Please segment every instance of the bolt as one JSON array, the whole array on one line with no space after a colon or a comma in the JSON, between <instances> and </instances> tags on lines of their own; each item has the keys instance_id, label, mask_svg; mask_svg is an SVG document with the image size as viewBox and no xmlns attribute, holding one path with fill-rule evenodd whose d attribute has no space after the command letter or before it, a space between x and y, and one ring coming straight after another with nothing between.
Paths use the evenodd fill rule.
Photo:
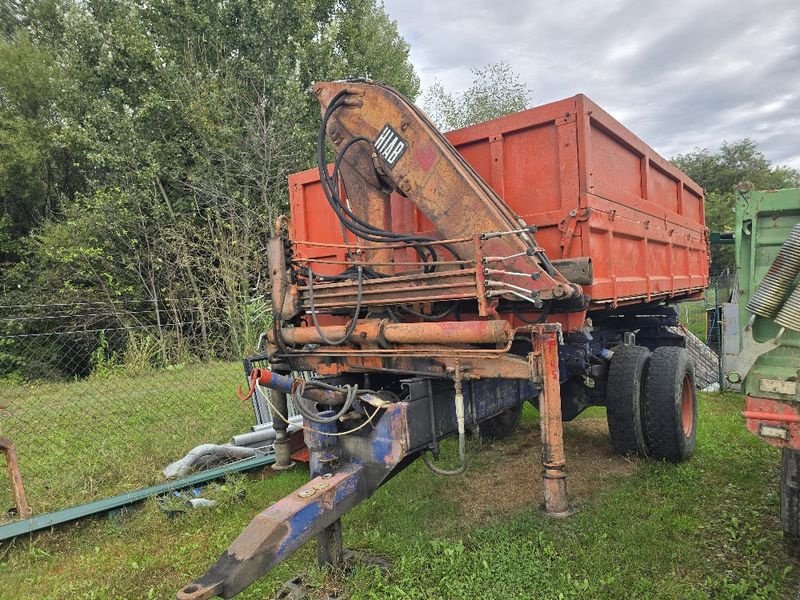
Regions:
<instances>
[{"instance_id":1,"label":"bolt","mask_svg":"<svg viewBox=\"0 0 800 600\"><path fill-rule=\"evenodd\" d=\"M301 490L297 495L301 498L307 498L313 496L316 492L316 490L309 488L305 488L307 489Z\"/></svg>"},{"instance_id":2,"label":"bolt","mask_svg":"<svg viewBox=\"0 0 800 600\"><path fill-rule=\"evenodd\" d=\"M537 272L535 272L531 274L531 278L534 280L538 280L541 278L541 274Z\"/></svg>"},{"instance_id":3,"label":"bolt","mask_svg":"<svg viewBox=\"0 0 800 600\"><path fill-rule=\"evenodd\" d=\"M329 479L333 477L333 474L331 473L326 473L322 475L322 479Z\"/></svg>"}]
</instances>

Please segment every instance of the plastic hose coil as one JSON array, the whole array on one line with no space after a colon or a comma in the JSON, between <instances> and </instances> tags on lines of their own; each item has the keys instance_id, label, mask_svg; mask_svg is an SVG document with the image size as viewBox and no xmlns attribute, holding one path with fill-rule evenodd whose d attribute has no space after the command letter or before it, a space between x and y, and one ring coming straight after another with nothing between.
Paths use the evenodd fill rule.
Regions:
<instances>
[{"instance_id":1,"label":"plastic hose coil","mask_svg":"<svg viewBox=\"0 0 800 600\"><path fill-rule=\"evenodd\" d=\"M794 289L794 290L780 311L775 319L775 323L780 326L796 331L800 331L800 285Z\"/></svg>"},{"instance_id":2,"label":"plastic hose coil","mask_svg":"<svg viewBox=\"0 0 800 600\"><path fill-rule=\"evenodd\" d=\"M800 224L797 224L791 231L763 280L754 293L747 305L747 310L752 313L770 319L775 318L790 290L800 270ZM794 308L794 319L798 318L798 309ZM800 296L798 296L798 303L795 307L800 307Z\"/></svg>"}]
</instances>

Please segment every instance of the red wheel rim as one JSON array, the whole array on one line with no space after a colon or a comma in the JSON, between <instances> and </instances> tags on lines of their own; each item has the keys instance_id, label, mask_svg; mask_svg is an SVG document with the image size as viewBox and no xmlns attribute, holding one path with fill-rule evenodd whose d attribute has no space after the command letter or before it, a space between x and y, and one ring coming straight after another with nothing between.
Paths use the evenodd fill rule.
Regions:
<instances>
[{"instance_id":1,"label":"red wheel rim","mask_svg":"<svg viewBox=\"0 0 800 600\"><path fill-rule=\"evenodd\" d=\"M694 416L694 396L692 386L693 384L690 377L685 377L683 382L682 391L681 407L682 417L682 423L684 436L688 438L691 434L693 426Z\"/></svg>"}]
</instances>

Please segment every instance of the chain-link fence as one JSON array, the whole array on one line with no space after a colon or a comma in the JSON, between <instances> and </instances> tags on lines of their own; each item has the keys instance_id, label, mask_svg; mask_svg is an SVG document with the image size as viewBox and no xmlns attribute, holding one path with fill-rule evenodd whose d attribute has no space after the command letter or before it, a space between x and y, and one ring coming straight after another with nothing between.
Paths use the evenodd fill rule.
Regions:
<instances>
[{"instance_id":1,"label":"chain-link fence","mask_svg":"<svg viewBox=\"0 0 800 600\"><path fill-rule=\"evenodd\" d=\"M200 329L197 322L172 318L163 306L82 303L77 305L0 306L0 437L8 438L15 445L28 502L34 515L81 504L162 482L164 467L201 443L227 443L233 435L248 431L254 423L253 404L240 402L233 391L244 379L242 364L235 352L193 353L189 334ZM0 474L0 525L14 518L9 482ZM207 336L223 330L225 325L206 318L202 333Z\"/></svg>"},{"instance_id":2,"label":"chain-link fence","mask_svg":"<svg viewBox=\"0 0 800 600\"><path fill-rule=\"evenodd\" d=\"M95 302L30 305L0 305L0 438L7 438L15 445L28 502L35 515L70 507L163 482L163 468L202 443L226 443L235 435L249 431L256 421L270 421L266 401L257 397L255 404L239 402L233 391L244 379L241 357L255 345L259 333L268 326L269 311L261 305L245 304L248 321L226 322L223 310L215 313L207 303L200 311L193 303L162 300L156 303ZM678 306L680 321L718 356L724 356L723 306L731 297L735 272L730 268L714 275L702 300ZM0 467L0 525L14 519L11 487Z\"/></svg>"},{"instance_id":3,"label":"chain-link fence","mask_svg":"<svg viewBox=\"0 0 800 600\"><path fill-rule=\"evenodd\" d=\"M727 267L711 273L709 288L704 292L702 300L680 303L677 308L680 322L701 342L711 351L697 354L694 361L702 354L701 360L705 371L711 371L705 377L707 382L714 381L720 384L724 383L723 373L724 369L723 359L727 351L738 352L738 348L726 348L726 324L725 305L735 301L733 295L735 291L736 272L734 267Z\"/></svg>"}]
</instances>

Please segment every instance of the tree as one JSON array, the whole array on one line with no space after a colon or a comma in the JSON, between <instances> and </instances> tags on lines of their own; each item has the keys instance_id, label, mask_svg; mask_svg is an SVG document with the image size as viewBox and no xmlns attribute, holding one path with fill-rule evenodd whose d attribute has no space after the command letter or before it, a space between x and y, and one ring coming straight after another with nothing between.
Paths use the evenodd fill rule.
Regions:
<instances>
[{"instance_id":1,"label":"tree","mask_svg":"<svg viewBox=\"0 0 800 600\"><path fill-rule=\"evenodd\" d=\"M706 223L711 231L732 231L735 225L735 210L736 196L734 188L739 183L747 181L753 184L756 189L779 189L800 186L800 171L786 166L774 166L757 147L757 143L753 139L746 138L735 142L723 142L719 151L713 153L707 149L696 149L686 154L678 155L672 159L673 163L703 187L706 193ZM712 271L719 272L734 262L732 247L714 247L712 249Z\"/></svg>"},{"instance_id":2,"label":"tree","mask_svg":"<svg viewBox=\"0 0 800 600\"><path fill-rule=\"evenodd\" d=\"M446 90L440 81L436 80L424 94L423 105L431 120L442 129L449 130L460 128L526 109L530 106L532 92L514 71L508 63L500 62L479 69L472 69L473 80L464 93L451 93Z\"/></svg>"},{"instance_id":3,"label":"tree","mask_svg":"<svg viewBox=\"0 0 800 600\"><path fill-rule=\"evenodd\" d=\"M171 324L175 335L158 340L166 358L167 344L189 346L202 355L240 355L248 351L246 314L254 298L263 297L268 288L264 247L276 215L288 209L287 174L313 165L315 141L320 119L319 106L309 90L313 81L365 75L388 83L413 98L420 84L408 57L409 48L377 0L286 0L279 2L180 0L16 0L0 13L5 38L0 38L0 263L6 301L21 303L43 297L98 302L125 300L152 307L152 312L113 313L123 326L145 320L158 331Z\"/></svg>"}]
</instances>

